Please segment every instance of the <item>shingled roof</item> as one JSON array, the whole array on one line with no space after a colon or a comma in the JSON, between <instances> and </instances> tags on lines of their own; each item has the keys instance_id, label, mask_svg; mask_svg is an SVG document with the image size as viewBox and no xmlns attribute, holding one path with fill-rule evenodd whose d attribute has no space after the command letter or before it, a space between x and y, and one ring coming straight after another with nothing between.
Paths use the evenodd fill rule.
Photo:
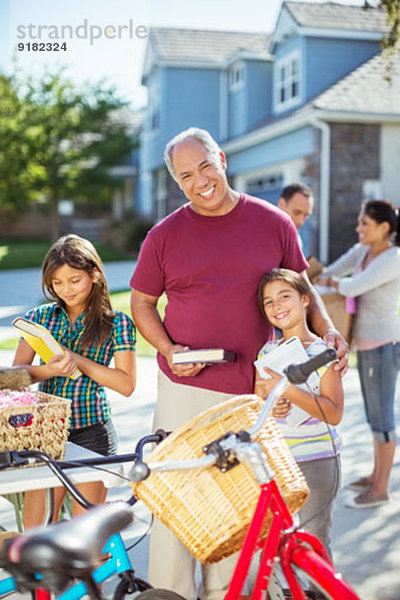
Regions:
<instances>
[{"instance_id":1,"label":"shingled roof","mask_svg":"<svg viewBox=\"0 0 400 600\"><path fill-rule=\"evenodd\" d=\"M339 29L357 31L366 31L383 32L387 29L386 18L386 13L383 9L372 7L365 9L361 6L339 4L334 2L317 3L297 2L288 1L283 4L288 10L299 26L305 27L320 28Z\"/></svg>"},{"instance_id":2,"label":"shingled roof","mask_svg":"<svg viewBox=\"0 0 400 600\"><path fill-rule=\"evenodd\" d=\"M203 61L222 62L239 51L243 50L254 53L267 53L268 34L264 33L258 33L227 31L152 27L150 31L152 42L153 57L165 61Z\"/></svg>"},{"instance_id":3,"label":"shingled roof","mask_svg":"<svg viewBox=\"0 0 400 600\"><path fill-rule=\"evenodd\" d=\"M358 113L369 113L383 115L400 115L400 54L391 63L390 82L385 80L388 63L380 53L362 65L316 98L311 104L316 108L332 111L340 111Z\"/></svg>"}]
</instances>

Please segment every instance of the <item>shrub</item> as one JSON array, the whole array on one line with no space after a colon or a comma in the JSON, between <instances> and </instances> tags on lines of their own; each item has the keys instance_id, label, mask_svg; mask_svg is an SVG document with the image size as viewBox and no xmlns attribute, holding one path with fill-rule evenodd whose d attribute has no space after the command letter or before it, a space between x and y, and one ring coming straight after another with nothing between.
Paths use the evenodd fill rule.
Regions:
<instances>
[{"instance_id":1,"label":"shrub","mask_svg":"<svg viewBox=\"0 0 400 600\"><path fill-rule=\"evenodd\" d=\"M153 224L150 222L127 217L122 221L115 222L110 226L107 238L108 243L124 252L128 252L130 254L138 254L142 243L147 233Z\"/></svg>"}]
</instances>

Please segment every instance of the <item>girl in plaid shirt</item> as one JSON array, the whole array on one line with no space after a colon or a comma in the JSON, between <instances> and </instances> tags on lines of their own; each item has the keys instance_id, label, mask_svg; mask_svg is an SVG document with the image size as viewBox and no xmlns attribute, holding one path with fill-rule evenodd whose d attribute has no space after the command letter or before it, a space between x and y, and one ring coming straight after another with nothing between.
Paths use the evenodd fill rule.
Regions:
<instances>
[{"instance_id":1,"label":"girl in plaid shirt","mask_svg":"<svg viewBox=\"0 0 400 600\"><path fill-rule=\"evenodd\" d=\"M53 357L48 364L33 365L34 351L25 340L21 339L17 348L13 364L21 366L29 372L33 382L39 382L39 389L45 392L70 399L72 412L69 440L98 453L105 455L114 454L117 448L117 438L112 424L110 406L105 394L105 386L129 397L135 388L136 379L135 344L135 330L131 319L123 313L112 309L101 259L91 242L76 235L70 234L60 238L50 249L44 260L42 268L42 285L45 296L54 301L28 311L25 317L46 327L65 349L64 355ZM24 523L27 528L41 523L44 511L44 490L25 493ZM105 500L106 490L101 482L81 484L82 493L93 503L100 503ZM65 494L64 488L55 488L55 515L57 516ZM75 379L70 378L77 367L83 374ZM84 510L75 504L74 514ZM114 357L114 366L109 365Z\"/></svg>"}]
</instances>

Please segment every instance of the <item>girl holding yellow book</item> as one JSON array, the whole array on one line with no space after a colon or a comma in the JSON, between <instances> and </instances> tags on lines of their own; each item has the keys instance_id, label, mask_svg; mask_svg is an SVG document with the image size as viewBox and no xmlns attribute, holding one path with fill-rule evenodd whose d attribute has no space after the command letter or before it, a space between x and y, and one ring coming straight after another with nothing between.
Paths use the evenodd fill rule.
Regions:
<instances>
[{"instance_id":1,"label":"girl holding yellow book","mask_svg":"<svg viewBox=\"0 0 400 600\"><path fill-rule=\"evenodd\" d=\"M117 447L116 435L111 420L111 409L105 393L106 386L128 397L133 393L136 381L135 342L135 330L131 319L123 313L112 309L101 259L91 242L76 235L70 234L60 238L50 249L44 260L42 268L42 287L47 298L53 301L30 310L24 317L30 321L44 326L61 346L63 352L50 358L47 364L42 361L40 365L32 364L36 352L24 338L20 340L13 363L26 369L31 375L33 382L39 382L39 389L47 393L70 399L72 413L69 440L77 444L103 455L115 454ZM44 490L27 492L25 500L24 521L26 529L42 522L44 508ZM105 501L106 490L101 482L82 484L82 492L93 504ZM60 487L55 494L55 514L57 517L66 491ZM74 508L74 515L82 510L77 504ZM82 374L76 378L77 368ZM114 366L109 365L114 357Z\"/></svg>"}]
</instances>

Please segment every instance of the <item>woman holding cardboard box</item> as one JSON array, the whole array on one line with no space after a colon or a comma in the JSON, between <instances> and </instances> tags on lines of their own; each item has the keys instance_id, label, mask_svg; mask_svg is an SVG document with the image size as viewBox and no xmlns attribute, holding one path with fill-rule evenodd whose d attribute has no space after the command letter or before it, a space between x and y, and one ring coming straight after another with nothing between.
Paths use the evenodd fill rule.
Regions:
<instances>
[{"instance_id":1,"label":"woman holding cardboard box","mask_svg":"<svg viewBox=\"0 0 400 600\"><path fill-rule=\"evenodd\" d=\"M390 203L383 200L370 200L362 206L356 230L360 241L327 268L317 282L331 286L344 296L355 299L356 307L352 334L353 346L357 352L357 364L367 420L372 431L374 442L374 466L371 474L361 477L348 486L359 494L347 504L355 508L366 508L383 504L389 501L388 484L394 456L396 441L394 414L394 399L397 376L400 368L400 327L399 310L400 288L400 230L399 211Z\"/></svg>"}]
</instances>

